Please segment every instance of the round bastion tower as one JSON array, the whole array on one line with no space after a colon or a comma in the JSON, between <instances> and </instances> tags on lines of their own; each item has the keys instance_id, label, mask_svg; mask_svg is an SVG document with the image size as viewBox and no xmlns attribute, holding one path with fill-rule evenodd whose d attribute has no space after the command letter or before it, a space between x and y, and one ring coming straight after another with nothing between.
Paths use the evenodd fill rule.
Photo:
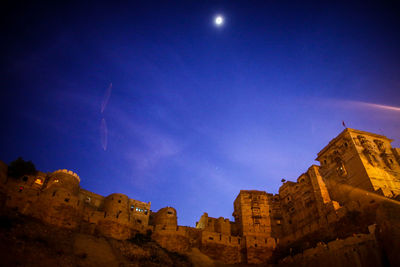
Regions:
<instances>
[{"instance_id":1,"label":"round bastion tower","mask_svg":"<svg viewBox=\"0 0 400 267\"><path fill-rule=\"evenodd\" d=\"M76 228L80 219L78 209L79 203L79 199L78 197L80 186L79 187L80 179L76 173L65 169L62 170L58 170L50 174L46 185L39 197L38 202L36 215L48 223L68 228Z\"/></svg>"},{"instance_id":2,"label":"round bastion tower","mask_svg":"<svg viewBox=\"0 0 400 267\"><path fill-rule=\"evenodd\" d=\"M127 239L132 236L132 232L129 214L129 199L126 195L118 193L114 193L106 197L104 201L104 218L99 221L96 228L97 231L104 235L118 239Z\"/></svg>"},{"instance_id":3,"label":"round bastion tower","mask_svg":"<svg viewBox=\"0 0 400 267\"><path fill-rule=\"evenodd\" d=\"M156 230L159 229L163 230L170 229L176 229L177 227L177 213L175 209L171 207L164 207L155 213L153 220L153 224L155 225Z\"/></svg>"},{"instance_id":4,"label":"round bastion tower","mask_svg":"<svg viewBox=\"0 0 400 267\"><path fill-rule=\"evenodd\" d=\"M106 197L104 201L104 218L109 219L107 220L117 221L123 223L128 222L129 218L129 199L126 195L118 193L114 193Z\"/></svg>"}]
</instances>

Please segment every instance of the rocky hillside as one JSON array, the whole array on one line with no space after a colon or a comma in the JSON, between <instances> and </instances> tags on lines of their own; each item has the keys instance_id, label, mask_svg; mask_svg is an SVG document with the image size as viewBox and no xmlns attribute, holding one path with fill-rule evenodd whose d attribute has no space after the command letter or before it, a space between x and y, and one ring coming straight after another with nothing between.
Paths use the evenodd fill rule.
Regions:
<instances>
[{"instance_id":1,"label":"rocky hillside","mask_svg":"<svg viewBox=\"0 0 400 267\"><path fill-rule=\"evenodd\" d=\"M214 261L202 253L198 249L194 249L185 255L169 251L161 247L148 236L139 234L129 240L122 241L102 236L90 235L44 224L36 219L24 216L12 211L1 212L0 219L0 266L80 266L85 267L98 266L131 266L166 266L189 267L213 266L217 267L228 266ZM245 265L231 265L235 266L247 266Z\"/></svg>"},{"instance_id":2,"label":"rocky hillside","mask_svg":"<svg viewBox=\"0 0 400 267\"><path fill-rule=\"evenodd\" d=\"M2 213L0 220L0 237L1 265L4 266L180 266L184 267L194 266L188 256L170 252L162 248L156 243L144 235L138 235L131 240L121 241L116 240L99 236L93 236L45 225L34 219L11 213Z\"/></svg>"}]
</instances>

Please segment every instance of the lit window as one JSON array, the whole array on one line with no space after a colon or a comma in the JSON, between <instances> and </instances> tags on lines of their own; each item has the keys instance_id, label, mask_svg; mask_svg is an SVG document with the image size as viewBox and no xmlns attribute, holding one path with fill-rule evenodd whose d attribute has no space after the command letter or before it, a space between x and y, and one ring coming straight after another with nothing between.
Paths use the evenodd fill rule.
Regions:
<instances>
[{"instance_id":1,"label":"lit window","mask_svg":"<svg viewBox=\"0 0 400 267\"><path fill-rule=\"evenodd\" d=\"M57 179L53 181L55 182L53 183L58 183L60 181Z\"/></svg>"},{"instance_id":2,"label":"lit window","mask_svg":"<svg viewBox=\"0 0 400 267\"><path fill-rule=\"evenodd\" d=\"M36 179L35 182L35 184L42 185L43 183L44 182L40 179Z\"/></svg>"}]
</instances>

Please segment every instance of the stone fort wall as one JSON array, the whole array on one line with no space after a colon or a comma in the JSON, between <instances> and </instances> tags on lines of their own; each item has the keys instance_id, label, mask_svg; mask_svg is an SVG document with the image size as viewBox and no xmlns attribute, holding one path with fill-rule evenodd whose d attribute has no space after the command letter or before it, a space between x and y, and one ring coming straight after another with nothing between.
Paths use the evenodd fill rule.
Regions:
<instances>
[{"instance_id":1,"label":"stone fort wall","mask_svg":"<svg viewBox=\"0 0 400 267\"><path fill-rule=\"evenodd\" d=\"M177 211L172 207L165 207L156 212L151 212L151 203L133 199L123 194L116 193L105 197L80 188L80 177L74 172L67 170L58 170L52 173L39 172L35 175L27 175L18 179L7 178L7 165L0 161L0 207L7 207L29 216L37 218L51 225L73 229L92 234L100 234L118 239L128 239L139 233L152 232L152 238L162 246L172 251L186 252L195 247L212 258L227 263L263 263L271 259L276 251L291 247L300 242L308 243L316 239L325 240L339 235L346 240L347 236L351 234L349 229L362 229L342 224L352 214L360 214L366 218L361 225L365 228L379 220L379 209L386 203L400 203L400 149L390 147L391 140L383 136L352 129L346 129L317 154L321 166L313 165L294 181L284 181L277 194L273 195L264 191L252 190L241 190L234 202L233 222L223 217L213 218L204 213L196 224L196 228L179 226L177 219ZM317 247L300 256L291 256L280 263L288 265L298 262L296 257L307 257L307 253L319 255L326 252ZM343 243L337 242L327 244L330 248ZM347 249L336 249L346 254Z\"/></svg>"}]
</instances>

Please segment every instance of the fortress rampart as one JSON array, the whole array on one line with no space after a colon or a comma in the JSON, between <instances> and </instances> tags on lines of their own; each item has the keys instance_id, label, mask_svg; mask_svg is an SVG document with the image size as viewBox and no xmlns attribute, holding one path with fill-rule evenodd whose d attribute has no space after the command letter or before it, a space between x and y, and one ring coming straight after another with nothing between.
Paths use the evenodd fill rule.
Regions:
<instances>
[{"instance_id":1,"label":"fortress rampart","mask_svg":"<svg viewBox=\"0 0 400 267\"><path fill-rule=\"evenodd\" d=\"M27 175L17 179L7 177L7 165L0 161L0 207L13 209L23 214L37 218L48 224L93 234L97 233L117 239L128 239L139 233L152 233L152 238L162 246L172 251L183 252L196 248L212 258L227 263L263 263L274 257L274 253L288 249L290 255L280 262L290 266L298 263L298 258L314 261L307 255L326 253L327 249L349 253L347 249L361 242L368 243L366 250L372 250L377 241L372 233L365 230L372 224L386 231L400 231L400 222L388 212L388 205L398 212L400 196L400 149L391 147L391 140L384 136L352 129L346 129L318 153L317 159L321 166L313 165L295 181L284 181L277 194L270 194L264 191L252 190L241 190L234 202L233 221L223 217L213 218L204 213L196 224L196 228L179 226L177 212L173 207L165 207L156 212L151 211L151 203L133 199L123 194L116 193L105 197L80 188L80 178L76 173L64 169L49 173L38 172L34 175ZM300 242L306 249L295 255L292 249ZM325 247L317 246L315 240L330 240ZM389 254L392 260L396 261L396 253ZM390 248L400 250L400 245L395 245ZM331 241L338 237L345 241ZM362 235L354 237L354 232Z\"/></svg>"}]
</instances>

